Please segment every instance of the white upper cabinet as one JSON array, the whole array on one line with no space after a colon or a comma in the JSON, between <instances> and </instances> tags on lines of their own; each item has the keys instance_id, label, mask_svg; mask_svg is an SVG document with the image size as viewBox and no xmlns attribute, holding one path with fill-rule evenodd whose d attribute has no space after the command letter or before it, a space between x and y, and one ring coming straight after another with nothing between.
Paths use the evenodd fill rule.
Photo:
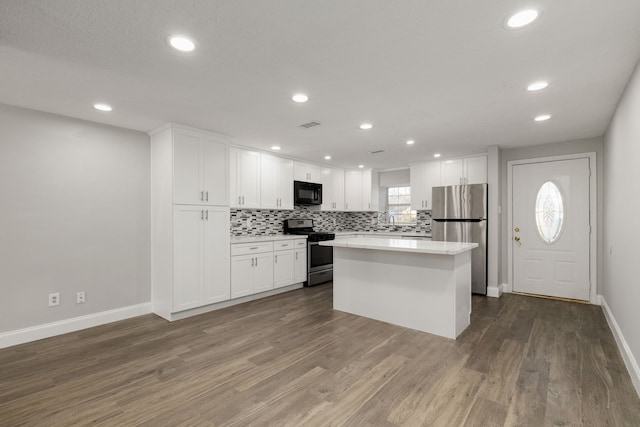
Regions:
<instances>
[{"instance_id":1,"label":"white upper cabinet","mask_svg":"<svg viewBox=\"0 0 640 427\"><path fill-rule=\"evenodd\" d=\"M379 205L379 199L378 195L379 191L379 176L378 172L371 169L362 169L363 185L362 189L363 193L363 211L378 211Z\"/></svg>"},{"instance_id":2,"label":"white upper cabinet","mask_svg":"<svg viewBox=\"0 0 640 427\"><path fill-rule=\"evenodd\" d=\"M363 180L362 171L358 170L347 170L345 173L345 211L363 211L363 194L362 190L363 186Z\"/></svg>"},{"instance_id":3,"label":"white upper cabinet","mask_svg":"<svg viewBox=\"0 0 640 427\"><path fill-rule=\"evenodd\" d=\"M437 161L423 163L410 165L411 204L412 210L427 210L432 208L432 187L440 186L441 172L441 163Z\"/></svg>"},{"instance_id":4,"label":"white upper cabinet","mask_svg":"<svg viewBox=\"0 0 640 427\"><path fill-rule=\"evenodd\" d=\"M323 203L321 206L321 210L326 211L344 211L345 191L345 171L342 169L326 168L322 168L323 199Z\"/></svg>"},{"instance_id":5,"label":"white upper cabinet","mask_svg":"<svg viewBox=\"0 0 640 427\"><path fill-rule=\"evenodd\" d=\"M472 184L487 183L487 156L478 156L480 157L465 158L463 163L463 167L466 180L466 184Z\"/></svg>"},{"instance_id":6,"label":"white upper cabinet","mask_svg":"<svg viewBox=\"0 0 640 427\"><path fill-rule=\"evenodd\" d=\"M487 160L486 156L479 156L470 158L446 160L441 163L441 186L469 184L486 183L487 179Z\"/></svg>"},{"instance_id":7,"label":"white upper cabinet","mask_svg":"<svg viewBox=\"0 0 640 427\"><path fill-rule=\"evenodd\" d=\"M260 152L252 151L232 147L229 149L230 157L230 201L232 207L257 209L260 208Z\"/></svg>"},{"instance_id":8,"label":"white upper cabinet","mask_svg":"<svg viewBox=\"0 0 640 427\"><path fill-rule=\"evenodd\" d=\"M229 204L228 193L228 179L227 144L206 133L175 127L171 129L173 133L173 204L180 204L220 205L224 206Z\"/></svg>"},{"instance_id":9,"label":"white upper cabinet","mask_svg":"<svg viewBox=\"0 0 640 427\"><path fill-rule=\"evenodd\" d=\"M269 209L293 209L293 160L286 159L262 153L260 156L260 204L262 208Z\"/></svg>"},{"instance_id":10,"label":"white upper cabinet","mask_svg":"<svg viewBox=\"0 0 640 427\"><path fill-rule=\"evenodd\" d=\"M322 175L321 168L318 166L306 163L296 161L294 164L294 178L296 181L300 181L316 183L322 183Z\"/></svg>"},{"instance_id":11,"label":"white upper cabinet","mask_svg":"<svg viewBox=\"0 0 640 427\"><path fill-rule=\"evenodd\" d=\"M378 211L378 194L379 190L378 179L378 172L370 169L365 169L361 170L349 170L345 172L345 211Z\"/></svg>"}]
</instances>

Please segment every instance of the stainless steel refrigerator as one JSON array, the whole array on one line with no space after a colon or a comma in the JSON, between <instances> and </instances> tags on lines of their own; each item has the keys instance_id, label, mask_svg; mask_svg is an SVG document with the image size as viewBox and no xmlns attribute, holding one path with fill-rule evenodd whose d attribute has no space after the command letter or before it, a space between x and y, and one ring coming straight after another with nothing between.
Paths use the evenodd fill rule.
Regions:
<instances>
[{"instance_id":1,"label":"stainless steel refrigerator","mask_svg":"<svg viewBox=\"0 0 640 427\"><path fill-rule=\"evenodd\" d=\"M432 241L465 242L479 243L479 247L472 250L472 293L486 295L487 291L487 184L472 184L441 187L434 187L432 191Z\"/></svg>"}]
</instances>

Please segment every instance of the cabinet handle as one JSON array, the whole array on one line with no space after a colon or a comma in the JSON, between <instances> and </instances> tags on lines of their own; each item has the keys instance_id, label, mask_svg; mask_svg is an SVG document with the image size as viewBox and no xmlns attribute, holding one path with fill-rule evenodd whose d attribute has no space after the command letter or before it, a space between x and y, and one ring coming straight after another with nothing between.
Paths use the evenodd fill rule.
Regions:
<instances>
[{"instance_id":1,"label":"cabinet handle","mask_svg":"<svg viewBox=\"0 0 640 427\"><path fill-rule=\"evenodd\" d=\"M244 200L244 196L242 196L242 205L246 204L245 203Z\"/></svg>"},{"instance_id":2,"label":"cabinet handle","mask_svg":"<svg viewBox=\"0 0 640 427\"><path fill-rule=\"evenodd\" d=\"M256 256L255 261L255 265L257 268L258 264L258 259Z\"/></svg>"},{"instance_id":3,"label":"cabinet handle","mask_svg":"<svg viewBox=\"0 0 640 427\"><path fill-rule=\"evenodd\" d=\"M251 258L252 263L251 266L253 267L254 266L254 262L255 258Z\"/></svg>"},{"instance_id":4,"label":"cabinet handle","mask_svg":"<svg viewBox=\"0 0 640 427\"><path fill-rule=\"evenodd\" d=\"M207 190L206 192L206 201L208 202L209 201L208 192Z\"/></svg>"},{"instance_id":5,"label":"cabinet handle","mask_svg":"<svg viewBox=\"0 0 640 427\"><path fill-rule=\"evenodd\" d=\"M201 191L201 201L205 200L204 199L204 191Z\"/></svg>"},{"instance_id":6,"label":"cabinet handle","mask_svg":"<svg viewBox=\"0 0 640 427\"><path fill-rule=\"evenodd\" d=\"M204 220L204 210L201 210L201 220Z\"/></svg>"},{"instance_id":7,"label":"cabinet handle","mask_svg":"<svg viewBox=\"0 0 640 427\"><path fill-rule=\"evenodd\" d=\"M238 196L238 205L241 205L241 198L242 197Z\"/></svg>"},{"instance_id":8,"label":"cabinet handle","mask_svg":"<svg viewBox=\"0 0 640 427\"><path fill-rule=\"evenodd\" d=\"M283 244L280 246L284 247L288 246L288 244Z\"/></svg>"},{"instance_id":9,"label":"cabinet handle","mask_svg":"<svg viewBox=\"0 0 640 427\"><path fill-rule=\"evenodd\" d=\"M277 263L277 259L278 257L276 254L275 256L275 263Z\"/></svg>"},{"instance_id":10,"label":"cabinet handle","mask_svg":"<svg viewBox=\"0 0 640 427\"><path fill-rule=\"evenodd\" d=\"M298 258L298 254L296 251L295 256L296 261Z\"/></svg>"},{"instance_id":11,"label":"cabinet handle","mask_svg":"<svg viewBox=\"0 0 640 427\"><path fill-rule=\"evenodd\" d=\"M259 249L259 247L251 247L250 250L255 250Z\"/></svg>"},{"instance_id":12,"label":"cabinet handle","mask_svg":"<svg viewBox=\"0 0 640 427\"><path fill-rule=\"evenodd\" d=\"M205 218L208 222L209 217L208 219L208 212L210 211L206 210L205 217Z\"/></svg>"}]
</instances>

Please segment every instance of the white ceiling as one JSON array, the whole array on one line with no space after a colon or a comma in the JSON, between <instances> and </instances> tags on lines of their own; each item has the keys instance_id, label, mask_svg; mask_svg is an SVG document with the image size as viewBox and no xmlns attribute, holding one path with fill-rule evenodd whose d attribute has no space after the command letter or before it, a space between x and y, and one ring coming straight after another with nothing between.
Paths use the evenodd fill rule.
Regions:
<instances>
[{"instance_id":1,"label":"white ceiling","mask_svg":"<svg viewBox=\"0 0 640 427\"><path fill-rule=\"evenodd\" d=\"M640 52L640 1L636 0L449 0L216 0L0 0L0 102L147 132L169 121L230 135L239 144L268 150L272 144L282 145L282 154L321 163L325 154L334 156L329 163L344 167L360 164L381 168L401 167L412 161L431 159L435 151L446 157L484 152L488 145L515 147L603 135ZM540 19L527 28L508 31L501 24L511 14L531 5L542 10ZM182 54L167 47L166 36L178 32L193 37L199 45L196 53ZM526 92L527 83L542 79L550 81L548 89L537 93ZM295 104L289 97L300 90L311 97L307 104ZM112 113L100 113L91 107L98 100L114 106ZM548 122L536 123L531 119L542 112L554 115ZM357 129L363 120L375 124L370 132ZM323 125L306 130L298 125L315 120ZM370 155L367 151L386 149L384 154ZM417 141L411 148L404 143L409 138Z\"/></svg>"}]
</instances>

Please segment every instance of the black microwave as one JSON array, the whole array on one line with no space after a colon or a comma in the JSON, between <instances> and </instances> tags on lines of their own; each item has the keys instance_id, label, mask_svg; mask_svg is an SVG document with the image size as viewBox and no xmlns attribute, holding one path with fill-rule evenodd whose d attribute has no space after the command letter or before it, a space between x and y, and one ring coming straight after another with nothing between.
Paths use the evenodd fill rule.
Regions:
<instances>
[{"instance_id":1,"label":"black microwave","mask_svg":"<svg viewBox=\"0 0 640 427\"><path fill-rule=\"evenodd\" d=\"M322 184L298 181L294 181L294 205L322 205Z\"/></svg>"}]
</instances>

